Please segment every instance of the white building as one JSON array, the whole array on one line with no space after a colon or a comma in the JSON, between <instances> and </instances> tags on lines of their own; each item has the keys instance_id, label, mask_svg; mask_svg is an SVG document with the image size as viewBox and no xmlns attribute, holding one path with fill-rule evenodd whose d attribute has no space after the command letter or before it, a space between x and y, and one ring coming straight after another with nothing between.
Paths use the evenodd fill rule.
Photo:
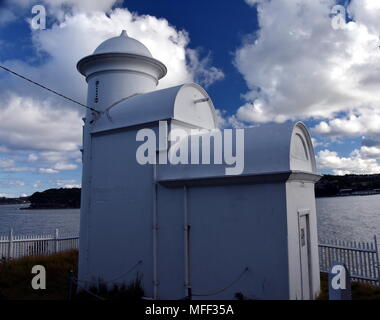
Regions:
<instances>
[{"instance_id":1,"label":"white building","mask_svg":"<svg viewBox=\"0 0 380 320\"><path fill-rule=\"evenodd\" d=\"M136 150L142 142L136 141L137 131L148 127L158 133L160 120L167 120L169 129L182 128L189 132L190 128L216 129L215 109L205 90L196 84L187 84L154 91L159 81L166 73L166 67L154 58L143 44L131 38L124 31L121 35L103 42L93 54L80 60L77 66L88 82L88 104L100 113L89 112L86 117L83 138L83 171L79 269L79 279L86 282L100 279L104 281L127 282L134 280L137 272L141 273L146 296L158 299L182 299L190 295L194 299L234 299L236 292L249 299L310 299L317 295L320 288L314 184L320 177L316 173L314 152L307 129L300 123L256 127L244 130L244 171L239 175L225 175L226 164L206 165L165 165L139 164L136 159ZM171 143L161 138L156 157L167 153Z\"/></svg>"}]
</instances>

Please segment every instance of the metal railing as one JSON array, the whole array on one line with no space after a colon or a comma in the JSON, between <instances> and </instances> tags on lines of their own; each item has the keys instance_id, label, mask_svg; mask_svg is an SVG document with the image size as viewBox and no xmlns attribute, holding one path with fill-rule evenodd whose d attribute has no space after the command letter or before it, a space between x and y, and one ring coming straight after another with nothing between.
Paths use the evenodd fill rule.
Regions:
<instances>
[{"instance_id":1,"label":"metal railing","mask_svg":"<svg viewBox=\"0 0 380 320\"><path fill-rule=\"evenodd\" d=\"M340 262L345 263L350 273L350 276L353 281L358 281L379 286L380 286L380 270L378 248L376 236L374 236L374 240L369 242L344 241L334 240L322 240L319 244L319 251L320 271L328 273L334 262Z\"/></svg>"},{"instance_id":2,"label":"metal railing","mask_svg":"<svg viewBox=\"0 0 380 320\"><path fill-rule=\"evenodd\" d=\"M47 255L64 251L74 249L78 249L79 245L79 235L68 235L60 236L57 228L54 235L14 235L12 228L8 235L0 235L0 259L5 260L19 258L29 256Z\"/></svg>"}]
</instances>

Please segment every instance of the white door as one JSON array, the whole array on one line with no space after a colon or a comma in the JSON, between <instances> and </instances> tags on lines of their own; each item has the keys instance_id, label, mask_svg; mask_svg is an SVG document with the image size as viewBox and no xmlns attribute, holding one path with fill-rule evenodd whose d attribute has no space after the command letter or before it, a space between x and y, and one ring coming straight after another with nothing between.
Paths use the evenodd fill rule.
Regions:
<instances>
[{"instance_id":1,"label":"white door","mask_svg":"<svg viewBox=\"0 0 380 320\"><path fill-rule=\"evenodd\" d=\"M310 273L309 250L309 240L308 219L308 215L299 215L299 230L300 254L301 272L302 300L310 300Z\"/></svg>"}]
</instances>

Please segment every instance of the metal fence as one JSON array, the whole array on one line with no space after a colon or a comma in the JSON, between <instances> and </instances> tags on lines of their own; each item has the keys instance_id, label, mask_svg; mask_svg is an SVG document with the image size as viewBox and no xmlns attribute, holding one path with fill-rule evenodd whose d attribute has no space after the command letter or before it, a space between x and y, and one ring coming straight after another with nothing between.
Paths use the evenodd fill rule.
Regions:
<instances>
[{"instance_id":1,"label":"metal fence","mask_svg":"<svg viewBox=\"0 0 380 320\"><path fill-rule=\"evenodd\" d=\"M380 268L377 241L376 236L374 236L374 240L369 242L344 241L334 240L324 240L319 242L319 249L320 271L328 273L334 262L340 262L345 263L350 273L350 276L353 281L358 281L375 285L380 286Z\"/></svg>"},{"instance_id":2,"label":"metal fence","mask_svg":"<svg viewBox=\"0 0 380 320\"><path fill-rule=\"evenodd\" d=\"M68 235L60 236L57 228L54 235L14 235L11 229L8 235L0 235L0 259L5 260L19 258L27 256L47 255L73 249L78 249L79 245L79 235Z\"/></svg>"}]
</instances>

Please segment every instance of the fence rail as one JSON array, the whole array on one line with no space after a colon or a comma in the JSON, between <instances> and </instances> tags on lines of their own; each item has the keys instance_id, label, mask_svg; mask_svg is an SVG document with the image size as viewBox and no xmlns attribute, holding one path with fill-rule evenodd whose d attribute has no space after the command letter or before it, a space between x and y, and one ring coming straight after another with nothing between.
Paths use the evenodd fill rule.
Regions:
<instances>
[{"instance_id":1,"label":"fence rail","mask_svg":"<svg viewBox=\"0 0 380 320\"><path fill-rule=\"evenodd\" d=\"M14 235L12 228L8 235L0 235L0 259L5 260L19 258L27 256L47 255L73 249L78 249L79 245L79 236L75 235L68 235L60 236L57 228L54 235Z\"/></svg>"},{"instance_id":2,"label":"fence rail","mask_svg":"<svg viewBox=\"0 0 380 320\"><path fill-rule=\"evenodd\" d=\"M376 235L373 241L367 242L346 241L332 240L321 240L319 244L319 251L320 271L328 273L334 262L340 262L345 263L349 271L352 280L373 284L380 286L380 267ZM5 260L19 258L27 256L47 255L68 250L79 248L79 235L68 235L60 236L57 228L54 235L14 235L12 230L6 235L0 235L0 259Z\"/></svg>"},{"instance_id":3,"label":"fence rail","mask_svg":"<svg viewBox=\"0 0 380 320\"><path fill-rule=\"evenodd\" d=\"M340 262L345 263L350 273L351 280L377 285L380 286L380 269L377 240L375 235L374 240L369 242L344 241L334 240L322 240L319 244L319 250L320 272L329 272L334 262Z\"/></svg>"}]
</instances>

